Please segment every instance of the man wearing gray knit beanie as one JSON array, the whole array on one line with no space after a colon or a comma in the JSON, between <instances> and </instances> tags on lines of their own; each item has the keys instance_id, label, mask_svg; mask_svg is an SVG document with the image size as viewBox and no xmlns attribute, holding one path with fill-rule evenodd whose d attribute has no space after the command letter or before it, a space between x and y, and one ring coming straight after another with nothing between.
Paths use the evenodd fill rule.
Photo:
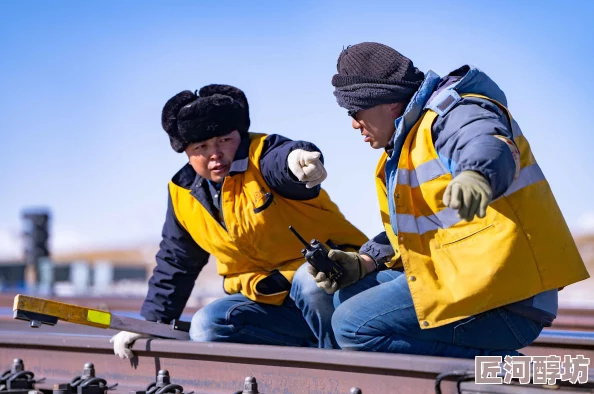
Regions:
<instances>
[{"instance_id":1,"label":"man wearing gray knit beanie","mask_svg":"<svg viewBox=\"0 0 594 394\"><path fill-rule=\"evenodd\" d=\"M385 147L388 143L391 136L388 127L402 112L405 106L424 81L424 74L416 68L411 60L386 45L375 43L363 43L346 49L340 54L337 67L338 73L332 79L332 83L335 88L335 94L338 104L347 110L354 119L356 114L366 114L368 118L389 123L385 125L374 125L377 127L369 127L365 136L365 142L369 142L374 149ZM380 113L385 113L391 115L382 117Z\"/></svg>"},{"instance_id":2,"label":"man wearing gray knit beanie","mask_svg":"<svg viewBox=\"0 0 594 394\"><path fill-rule=\"evenodd\" d=\"M338 345L343 349L472 358L479 356L513 356L536 339L544 327L550 325L557 315L557 290L590 277L549 186L520 127L511 116L505 94L489 76L476 67L465 65L442 77L431 71L422 74L407 57L390 47L379 43L366 42L345 48L338 57L337 74L331 78L337 102L352 118L352 125L374 149L383 149L375 175L380 209L385 231L367 242L357 253L331 250L328 255L345 269L345 273L337 284L312 267L307 267L319 287L335 295L332 325Z\"/></svg>"}]
</instances>

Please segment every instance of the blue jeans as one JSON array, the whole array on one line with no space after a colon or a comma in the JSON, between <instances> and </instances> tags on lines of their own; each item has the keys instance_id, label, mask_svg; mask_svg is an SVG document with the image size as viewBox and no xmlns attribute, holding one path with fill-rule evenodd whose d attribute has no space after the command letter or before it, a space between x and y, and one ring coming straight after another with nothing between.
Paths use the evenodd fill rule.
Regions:
<instances>
[{"instance_id":1,"label":"blue jeans","mask_svg":"<svg viewBox=\"0 0 594 394\"><path fill-rule=\"evenodd\" d=\"M229 295L214 301L198 311L192 318L190 336L193 341L202 342L228 342L252 344L330 348L337 347L331 327L331 320L333 309L333 297L317 287L315 282L307 271L307 262L296 271L289 294L282 305L278 306L255 302L240 294Z\"/></svg>"},{"instance_id":2,"label":"blue jeans","mask_svg":"<svg viewBox=\"0 0 594 394\"><path fill-rule=\"evenodd\" d=\"M512 356L520 354L516 351L534 342L544 327L531 319L510 312L502 308L497 308L478 315L439 327L421 330L414 308L406 277L401 270L386 270L372 273L361 280L335 293L334 298L335 311L332 320L332 324L337 342L342 349L353 350L428 355L462 358L472 358L483 355Z\"/></svg>"}]
</instances>

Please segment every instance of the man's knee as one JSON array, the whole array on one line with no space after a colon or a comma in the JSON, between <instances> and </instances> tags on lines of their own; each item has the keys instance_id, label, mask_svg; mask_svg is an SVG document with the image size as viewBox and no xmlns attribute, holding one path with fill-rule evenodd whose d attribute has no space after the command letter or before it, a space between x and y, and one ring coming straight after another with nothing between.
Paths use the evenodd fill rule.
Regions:
<instances>
[{"instance_id":1,"label":"man's knee","mask_svg":"<svg viewBox=\"0 0 594 394\"><path fill-rule=\"evenodd\" d=\"M191 341L200 342L217 342L224 341L229 335L230 328L228 324L226 324L227 313L227 309L221 299L219 299L202 308L195 313L192 319L189 333Z\"/></svg>"},{"instance_id":2,"label":"man's knee","mask_svg":"<svg viewBox=\"0 0 594 394\"><path fill-rule=\"evenodd\" d=\"M358 337L357 338L359 324L354 321L354 313L357 313L347 306L340 305L334 312L331 323L336 341L340 348L346 350L365 350L362 345Z\"/></svg>"},{"instance_id":3,"label":"man's knee","mask_svg":"<svg viewBox=\"0 0 594 394\"><path fill-rule=\"evenodd\" d=\"M307 302L320 297L328 297L327 293L323 290L317 287L316 283L312 276L309 274L308 269L309 263L303 263L297 270L294 275L290 294L292 299L296 302L300 299L302 299Z\"/></svg>"},{"instance_id":4,"label":"man's knee","mask_svg":"<svg viewBox=\"0 0 594 394\"><path fill-rule=\"evenodd\" d=\"M382 308L380 304L375 309L370 299L348 299L336 307L332 320L332 328L337 342L340 347L345 350L373 351L377 351L382 345L388 337L398 336L400 332L405 332L398 323L403 317L388 313L390 309Z\"/></svg>"},{"instance_id":5,"label":"man's knee","mask_svg":"<svg viewBox=\"0 0 594 394\"><path fill-rule=\"evenodd\" d=\"M357 294L358 294L358 292L355 286L348 286L342 289L341 289L334 293L333 298L333 302L334 308L338 308L341 304L349 299L353 296Z\"/></svg>"},{"instance_id":6,"label":"man's knee","mask_svg":"<svg viewBox=\"0 0 594 394\"><path fill-rule=\"evenodd\" d=\"M314 279L309 273L307 269L310 263L304 263L295 273L291 290L290 296L297 306L299 308L303 311L307 309L321 314L329 319L334 310L332 299L332 295L328 294L322 289L318 287Z\"/></svg>"}]
</instances>

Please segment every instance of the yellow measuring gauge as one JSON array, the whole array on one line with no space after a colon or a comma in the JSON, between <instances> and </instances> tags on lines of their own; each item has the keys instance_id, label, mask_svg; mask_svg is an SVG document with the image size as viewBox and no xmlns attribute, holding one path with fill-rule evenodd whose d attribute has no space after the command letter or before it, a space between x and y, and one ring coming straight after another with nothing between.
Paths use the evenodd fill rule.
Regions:
<instances>
[{"instance_id":1,"label":"yellow measuring gauge","mask_svg":"<svg viewBox=\"0 0 594 394\"><path fill-rule=\"evenodd\" d=\"M14 301L13 312L22 311L42 315L46 315L67 322L103 328L109 328L111 321L111 313L99 310L92 309L80 306L63 303L61 302L23 295L17 295ZM37 320L38 322L45 323L43 320ZM35 318L30 320L34 322ZM42 318L41 315L36 317Z\"/></svg>"},{"instance_id":2,"label":"yellow measuring gauge","mask_svg":"<svg viewBox=\"0 0 594 394\"><path fill-rule=\"evenodd\" d=\"M44 325L55 325L59 320L77 324L100 328L122 330L164 338L189 340L189 325L174 320L170 325L122 316L115 315L109 312L51 300L19 294L15 296L13 308L13 318L30 322L30 326L38 328Z\"/></svg>"}]
</instances>

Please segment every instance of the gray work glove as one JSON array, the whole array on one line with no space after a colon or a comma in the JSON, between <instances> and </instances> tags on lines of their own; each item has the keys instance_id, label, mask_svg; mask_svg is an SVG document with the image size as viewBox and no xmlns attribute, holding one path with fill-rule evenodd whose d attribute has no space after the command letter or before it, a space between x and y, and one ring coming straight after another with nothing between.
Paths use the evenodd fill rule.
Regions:
<instances>
[{"instance_id":1,"label":"gray work glove","mask_svg":"<svg viewBox=\"0 0 594 394\"><path fill-rule=\"evenodd\" d=\"M364 261L360 254L353 252L345 252L340 250L332 249L329 252L328 257L332 260L338 262L344 270L343 275L339 283L332 281L322 272L318 272L316 268L310 265L308 267L308 271L314 278L318 287L324 289L328 294L332 294L338 290L348 286L364 277L367 273L366 272Z\"/></svg>"},{"instance_id":2,"label":"gray work glove","mask_svg":"<svg viewBox=\"0 0 594 394\"><path fill-rule=\"evenodd\" d=\"M137 339L144 338L151 338L150 335L134 333L125 331L121 331L110 339L110 342L114 344L114 354L122 358L126 358L130 359L134 356L133 352L128 347L133 344Z\"/></svg>"},{"instance_id":3,"label":"gray work glove","mask_svg":"<svg viewBox=\"0 0 594 394\"><path fill-rule=\"evenodd\" d=\"M459 211L457 216L469 222L473 220L475 215L481 218L485 217L487 208L492 199L492 190L490 184L480 173L473 171L463 171L448 184L443 197L443 202L445 206Z\"/></svg>"}]
</instances>

